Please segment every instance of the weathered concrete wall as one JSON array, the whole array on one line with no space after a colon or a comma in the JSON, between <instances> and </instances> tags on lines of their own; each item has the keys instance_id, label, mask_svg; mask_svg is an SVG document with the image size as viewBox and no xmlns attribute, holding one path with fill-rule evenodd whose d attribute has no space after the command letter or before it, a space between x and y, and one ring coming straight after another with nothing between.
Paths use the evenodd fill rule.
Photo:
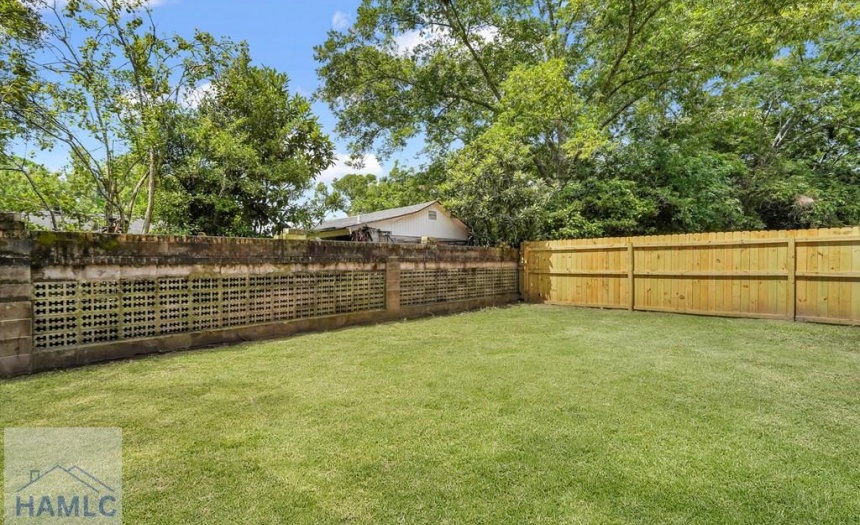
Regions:
<instances>
[{"instance_id":1,"label":"weathered concrete wall","mask_svg":"<svg viewBox=\"0 0 860 525\"><path fill-rule=\"evenodd\" d=\"M23 224L18 216L13 214L0 214L0 376L8 376L28 371L31 367L32 341L31 272L29 255L30 251L29 241L24 238Z\"/></svg>"},{"instance_id":2,"label":"weathered concrete wall","mask_svg":"<svg viewBox=\"0 0 860 525\"><path fill-rule=\"evenodd\" d=\"M516 301L518 251L509 249L226 238L91 234L87 233L25 232L15 216L0 214L0 377L140 355L366 323L452 312Z\"/></svg>"}]
</instances>

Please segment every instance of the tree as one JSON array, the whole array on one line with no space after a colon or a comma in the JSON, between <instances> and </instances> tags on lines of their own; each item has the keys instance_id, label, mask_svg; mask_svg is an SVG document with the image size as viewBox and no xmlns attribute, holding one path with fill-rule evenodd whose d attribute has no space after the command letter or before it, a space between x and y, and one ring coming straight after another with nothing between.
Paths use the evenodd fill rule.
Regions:
<instances>
[{"instance_id":1,"label":"tree","mask_svg":"<svg viewBox=\"0 0 860 525\"><path fill-rule=\"evenodd\" d=\"M216 41L208 34L199 32L190 40L177 36L163 38L158 34L145 0L74 0L62 3L46 0L32 0L27 5L46 14L39 38L13 38L3 42L4 56L14 57L21 70L29 73L27 89L18 91L23 95L4 102L4 114L11 115L42 149L58 145L68 150L73 169L88 173L104 206L104 220L108 223L116 221L120 230L125 231L134 215L139 196L145 193L147 197L143 215L145 232L149 230L170 130L183 102L183 97L201 81L214 74L231 50L230 43Z\"/></svg>"},{"instance_id":2,"label":"tree","mask_svg":"<svg viewBox=\"0 0 860 525\"><path fill-rule=\"evenodd\" d=\"M642 114L632 121L626 143L615 145L595 174L605 178L624 178L635 182L643 194L651 194L657 213L640 223L640 232L670 232L773 228L797 228L851 225L860 222L857 203L860 117L857 46L859 38L856 22L835 24L810 41L783 51L756 64L742 80L717 82L664 114Z\"/></svg>"},{"instance_id":3,"label":"tree","mask_svg":"<svg viewBox=\"0 0 860 525\"><path fill-rule=\"evenodd\" d=\"M0 155L6 155L6 141L12 136L22 132L21 123L9 110L11 106L23 104L26 92L33 87L30 82L33 72L28 69L26 62L20 54L16 52L16 43L23 42L32 45L38 41L44 28L37 13L31 5L25 4L18 0L0 0Z\"/></svg>"},{"instance_id":4,"label":"tree","mask_svg":"<svg viewBox=\"0 0 860 525\"><path fill-rule=\"evenodd\" d=\"M787 1L625 0L566 2L558 0L481 0L473 1L363 0L355 25L346 32L334 32L315 50L324 84L318 93L338 116L338 132L350 137L354 155L374 150L386 156L414 139L425 138L432 161L445 164L450 203L477 232L482 242L518 242L530 236L553 237L562 232L593 235L742 227L756 221L738 181L749 168L742 153L723 151L703 133L717 125L692 128L683 119L703 122L714 101L762 72L762 66L790 49L815 50L811 43L829 28L849 25L856 17L856 6L848 2ZM636 161L651 167L659 186L641 186L648 178L625 170L633 165L618 152L636 149L645 156ZM659 129L661 140L651 141L643 131ZM677 140L684 127L695 132L689 139Z\"/></svg>"},{"instance_id":5,"label":"tree","mask_svg":"<svg viewBox=\"0 0 860 525\"><path fill-rule=\"evenodd\" d=\"M328 198L335 203L334 208L352 215L411 205L438 199L440 195L438 188L444 178L438 167L420 171L413 169L405 169L396 164L387 176L379 178L371 174L349 174L332 182L332 195Z\"/></svg>"},{"instance_id":6,"label":"tree","mask_svg":"<svg viewBox=\"0 0 860 525\"><path fill-rule=\"evenodd\" d=\"M743 142L726 144L726 140L714 137L721 148L733 150L745 158L751 174L742 182L746 190L743 201L761 218L761 223L770 228L816 227L860 223L860 114L860 23L853 21L836 24L809 44L792 48L764 64L756 76L729 88L713 104L725 118L718 120L717 129L736 128L746 132L736 134Z\"/></svg>"},{"instance_id":7,"label":"tree","mask_svg":"<svg viewBox=\"0 0 860 525\"><path fill-rule=\"evenodd\" d=\"M32 78L34 73L28 66L27 62L17 49L18 42L33 45L37 42L43 29L38 14L32 7L17 0L0 0L0 167L20 164L8 150L10 140L25 135L27 131L25 124L19 116L20 110L26 107L28 95L36 88Z\"/></svg>"},{"instance_id":8,"label":"tree","mask_svg":"<svg viewBox=\"0 0 860 525\"><path fill-rule=\"evenodd\" d=\"M345 33L332 33L327 42L315 50L324 82L319 95L332 106L339 118L338 131L354 139L353 148L362 153L378 144L385 152L424 132L432 148L448 149L457 139L467 144L502 117L504 127L523 126L521 139L533 139L546 175L564 176L563 167L549 162L566 144L575 158L577 133L587 121L591 132L616 133L634 107L645 102L657 102L673 89L684 89L697 80L736 75L745 63L775 53L783 45L800 40L832 17L832 6L809 0L782 2L767 0L721 2L664 0L625 0L566 3L558 0L474 1L363 0L355 26ZM401 43L408 38L418 42L410 47ZM544 102L538 93L553 97Z\"/></svg>"},{"instance_id":9,"label":"tree","mask_svg":"<svg viewBox=\"0 0 860 525\"><path fill-rule=\"evenodd\" d=\"M40 165L25 159L9 159L10 163L16 169L5 171L3 178L3 183L0 187L0 209L22 213L26 219L34 220L48 218L54 230L75 230L92 228L96 223L101 203L92 200L94 193L91 179L88 175L79 172L63 173L51 171Z\"/></svg>"},{"instance_id":10,"label":"tree","mask_svg":"<svg viewBox=\"0 0 860 525\"><path fill-rule=\"evenodd\" d=\"M174 230L193 233L204 232L209 235L270 235L293 225L311 225L313 213L302 197L311 187L316 176L333 163L334 149L311 110L309 101L299 94L289 94L289 77L270 68L253 66L247 50L243 49L229 67L216 77L197 107L185 113L167 160L171 167L164 181L165 194L159 212L161 219Z\"/></svg>"},{"instance_id":11,"label":"tree","mask_svg":"<svg viewBox=\"0 0 860 525\"><path fill-rule=\"evenodd\" d=\"M63 172L52 171L30 160L21 158L7 158L6 163L7 169L0 170L3 174L3 183L0 187L0 210L23 213L29 219L48 219L53 230L78 230L91 229L99 225L99 210L103 208L103 202L98 200L90 175L79 171Z\"/></svg>"}]
</instances>

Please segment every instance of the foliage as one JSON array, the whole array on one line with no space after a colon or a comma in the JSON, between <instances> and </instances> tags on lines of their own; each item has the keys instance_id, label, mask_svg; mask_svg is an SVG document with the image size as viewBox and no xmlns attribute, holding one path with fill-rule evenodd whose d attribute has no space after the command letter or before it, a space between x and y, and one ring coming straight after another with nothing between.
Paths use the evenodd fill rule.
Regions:
<instances>
[{"instance_id":1,"label":"foliage","mask_svg":"<svg viewBox=\"0 0 860 525\"><path fill-rule=\"evenodd\" d=\"M734 133L744 143L728 145L738 154L743 156L751 172L743 183L750 187L747 204L757 212L765 226L772 228L791 228L860 223L860 67L860 26L856 20L849 23L835 25L810 44L793 48L763 65L759 74L750 80L731 87L713 104L724 117L720 122L722 130L730 132L740 128L741 133ZM812 204L805 206L799 204L802 198L812 199ZM724 141L714 137L718 144Z\"/></svg>"},{"instance_id":2,"label":"foliage","mask_svg":"<svg viewBox=\"0 0 860 525\"><path fill-rule=\"evenodd\" d=\"M528 173L528 159L521 154L524 147L512 148L507 144L492 141L482 136L470 149L454 156L444 188L445 198L442 203L456 216L469 225L474 239L481 244L494 243L516 244L522 239L534 239L540 237L546 213L549 193L547 184L540 180L533 180Z\"/></svg>"},{"instance_id":3,"label":"foliage","mask_svg":"<svg viewBox=\"0 0 860 525\"><path fill-rule=\"evenodd\" d=\"M371 174L349 174L333 181L331 185L333 190L328 196L330 206L333 210L346 212L351 215L411 205L438 199L439 194L438 187L444 179L440 169L432 169L420 171L405 169L396 164L385 177L379 178Z\"/></svg>"},{"instance_id":4,"label":"foliage","mask_svg":"<svg viewBox=\"0 0 860 525\"><path fill-rule=\"evenodd\" d=\"M485 0L471 2L399 0L364 0L355 26L345 33L335 33L316 50L325 84L319 93L341 117L338 131L355 139L353 146L363 151L381 141L384 147L396 147L423 130L432 144L444 149L457 139L467 142L491 125L523 124L522 138L547 133L540 144L557 148L569 141L577 124L590 123L588 127L606 130L621 126L630 109L639 102L658 101L671 88L683 89L696 80L731 74L746 62L775 54L784 43L800 40L830 15L831 7L812 1L775 2L767 0L722 2L718 4L704 0L694 2L617 0L610 2L509 1ZM421 42L410 49L397 45L397 38L407 35ZM533 110L517 113L499 122L499 116L522 107ZM547 104L540 104L541 95L551 96Z\"/></svg>"},{"instance_id":5,"label":"foliage","mask_svg":"<svg viewBox=\"0 0 860 525\"><path fill-rule=\"evenodd\" d=\"M270 235L290 226L310 225L316 216L302 200L303 194L311 188L315 176L333 163L333 146L312 114L309 101L300 95L288 93L288 76L270 68L253 66L245 48L230 65L217 77L196 108L188 112L182 120L168 158L169 171L163 182L165 192L159 208L159 218L172 231L241 236Z\"/></svg>"},{"instance_id":6,"label":"foliage","mask_svg":"<svg viewBox=\"0 0 860 525\"><path fill-rule=\"evenodd\" d=\"M26 128L21 118L11 108L25 106L28 94L35 88L32 80L33 72L22 55L16 50L15 42L23 42L31 45L38 41L43 28L38 15L32 5L23 3L18 0L0 0L0 165L11 160L7 151L9 139L26 133Z\"/></svg>"},{"instance_id":7,"label":"foliage","mask_svg":"<svg viewBox=\"0 0 860 525\"><path fill-rule=\"evenodd\" d=\"M117 229L125 230L134 216L138 197L145 191L144 231L149 229L170 129L185 96L196 84L214 73L232 48L228 42L218 42L207 33L197 32L193 39L160 36L144 0L77 0L60 3L49 0L31 0L27 5L44 14L39 38L10 38L0 43L0 57L11 57L22 73L17 76L23 85L17 96L3 100L3 113L20 123L18 132L42 149L59 146L68 152L72 169L89 174L99 198L104 204L105 222L117 221Z\"/></svg>"},{"instance_id":8,"label":"foliage","mask_svg":"<svg viewBox=\"0 0 860 525\"><path fill-rule=\"evenodd\" d=\"M102 223L111 224L114 231L125 231L133 219L142 218L144 233L149 231L158 207L158 228L163 231L235 235L263 235L293 224L310 224L320 212L299 202L315 176L332 162L332 146L313 116L307 99L288 93L286 76L271 69L251 67L248 49L197 30L192 38L160 35L146 0L75 0L61 3L50 0L1 0L0 13L4 15L0 60L4 66L0 121L1 170L14 176L22 199L13 209L40 209L51 216L54 228L69 228L69 202L57 203L56 187L67 189L68 175L45 176L21 158L35 157L34 149L59 148L70 156L67 171L78 182L83 174L91 179L82 202L101 207ZM91 227L92 217L87 216L77 227ZM4 145L13 145L21 151L10 152Z\"/></svg>"},{"instance_id":9,"label":"foliage","mask_svg":"<svg viewBox=\"0 0 860 525\"><path fill-rule=\"evenodd\" d=\"M54 230L76 230L97 225L101 203L92 199L95 194L91 178L86 174L75 172L64 174L52 172L41 166L25 159L7 159L9 169L3 173L3 183L0 187L0 209L24 213L26 219L33 220L37 218L47 219Z\"/></svg>"},{"instance_id":10,"label":"foliage","mask_svg":"<svg viewBox=\"0 0 860 525\"><path fill-rule=\"evenodd\" d=\"M472 229L482 243L516 243L523 239L769 227L830 226L860 221L857 211L858 50L858 6L849 2L788 1L628 0L565 2L554 0L497 0L421 2L417 0L364 0L352 29L333 33L316 51L324 84L318 93L338 116L338 132L350 137L353 154L375 150L385 156L422 137L433 165L444 165L443 199Z\"/></svg>"}]
</instances>

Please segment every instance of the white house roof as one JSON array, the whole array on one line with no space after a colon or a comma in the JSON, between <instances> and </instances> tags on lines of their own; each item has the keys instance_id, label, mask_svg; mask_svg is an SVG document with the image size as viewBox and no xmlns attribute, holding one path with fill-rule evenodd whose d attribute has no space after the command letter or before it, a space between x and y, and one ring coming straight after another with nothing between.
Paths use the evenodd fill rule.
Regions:
<instances>
[{"instance_id":1,"label":"white house roof","mask_svg":"<svg viewBox=\"0 0 860 525\"><path fill-rule=\"evenodd\" d=\"M334 230L346 228L351 228L377 222L413 214L421 211L433 205L438 203L438 201L430 201L424 203L363 214L325 221L318 225L311 231L317 231Z\"/></svg>"}]
</instances>

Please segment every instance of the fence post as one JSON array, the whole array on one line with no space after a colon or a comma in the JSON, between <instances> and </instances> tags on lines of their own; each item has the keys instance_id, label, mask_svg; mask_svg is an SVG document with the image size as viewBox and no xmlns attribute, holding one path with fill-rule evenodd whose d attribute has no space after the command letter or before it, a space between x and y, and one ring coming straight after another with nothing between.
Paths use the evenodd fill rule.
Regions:
<instances>
[{"instance_id":1,"label":"fence post","mask_svg":"<svg viewBox=\"0 0 860 525\"><path fill-rule=\"evenodd\" d=\"M788 270L787 311L788 316L792 321L796 321L797 303L796 297L797 287L796 280L797 258L796 238L791 236L788 240L788 249L787 272Z\"/></svg>"},{"instance_id":2,"label":"fence post","mask_svg":"<svg viewBox=\"0 0 860 525\"><path fill-rule=\"evenodd\" d=\"M631 312L635 310L635 269L634 246L632 241L628 241L627 251L628 255L628 290L629 288L628 309Z\"/></svg>"},{"instance_id":3,"label":"fence post","mask_svg":"<svg viewBox=\"0 0 860 525\"><path fill-rule=\"evenodd\" d=\"M398 257L388 257L386 262L385 285L386 294L385 305L386 311L392 313L396 313L400 311L400 262Z\"/></svg>"},{"instance_id":4,"label":"fence post","mask_svg":"<svg viewBox=\"0 0 860 525\"><path fill-rule=\"evenodd\" d=\"M524 243L521 246L521 259L522 281L522 286L521 295L524 302L530 302L529 293L529 278L528 245Z\"/></svg>"},{"instance_id":5,"label":"fence post","mask_svg":"<svg viewBox=\"0 0 860 525\"><path fill-rule=\"evenodd\" d=\"M31 370L31 356L33 347L32 328L32 313L31 244L24 234L24 225L18 214L0 213L0 378L27 373Z\"/></svg>"}]
</instances>

